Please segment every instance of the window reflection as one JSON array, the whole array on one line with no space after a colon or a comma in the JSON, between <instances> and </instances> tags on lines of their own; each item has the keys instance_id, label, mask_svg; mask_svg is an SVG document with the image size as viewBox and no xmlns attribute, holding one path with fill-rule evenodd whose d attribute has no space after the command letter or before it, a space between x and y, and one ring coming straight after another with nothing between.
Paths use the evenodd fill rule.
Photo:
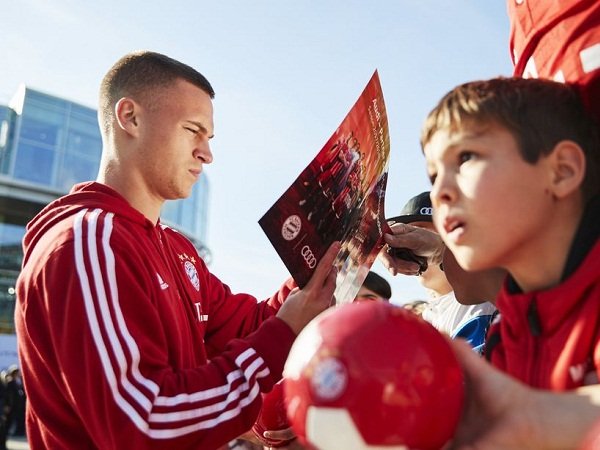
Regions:
<instances>
[{"instance_id":1,"label":"window reflection","mask_svg":"<svg viewBox=\"0 0 600 450\"><path fill-rule=\"evenodd\" d=\"M57 126L37 120L25 117L24 117L21 123L21 127L20 134L21 138L43 144L54 146L57 144L60 131Z\"/></svg>"},{"instance_id":2,"label":"window reflection","mask_svg":"<svg viewBox=\"0 0 600 450\"><path fill-rule=\"evenodd\" d=\"M14 173L15 178L40 184L51 185L54 157L55 151L39 146L21 143L16 154L16 159Z\"/></svg>"}]
</instances>

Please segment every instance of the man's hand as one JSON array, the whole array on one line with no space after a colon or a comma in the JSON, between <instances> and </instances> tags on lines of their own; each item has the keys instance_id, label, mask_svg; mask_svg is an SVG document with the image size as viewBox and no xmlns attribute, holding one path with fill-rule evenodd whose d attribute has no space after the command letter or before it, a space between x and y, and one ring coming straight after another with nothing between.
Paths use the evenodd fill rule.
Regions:
<instances>
[{"instance_id":1,"label":"man's hand","mask_svg":"<svg viewBox=\"0 0 600 450\"><path fill-rule=\"evenodd\" d=\"M302 450L306 448L298 441L292 428L288 428L281 430L265 431L264 434L266 438L273 440L286 441L290 441L284 446L279 446L276 448L283 450Z\"/></svg>"},{"instance_id":2,"label":"man's hand","mask_svg":"<svg viewBox=\"0 0 600 450\"><path fill-rule=\"evenodd\" d=\"M329 248L318 264L311 278L307 284L303 289L293 289L279 310L277 316L288 324L297 335L316 315L317 315L329 307L332 303L333 295L336 285L336 279L337 271L333 264L340 249L340 242L334 242Z\"/></svg>"},{"instance_id":3,"label":"man's hand","mask_svg":"<svg viewBox=\"0 0 600 450\"><path fill-rule=\"evenodd\" d=\"M382 250L379 255L379 259L392 275L400 274L409 275L416 275L420 273L420 266L415 262L408 261L395 257L386 251L390 248L405 248L412 251L415 255L423 257L427 259L429 265L439 265L442 261L443 252L445 247L440 236L436 233L426 229L401 223L396 223L391 226L392 234L385 234L384 238L387 245Z\"/></svg>"}]
</instances>

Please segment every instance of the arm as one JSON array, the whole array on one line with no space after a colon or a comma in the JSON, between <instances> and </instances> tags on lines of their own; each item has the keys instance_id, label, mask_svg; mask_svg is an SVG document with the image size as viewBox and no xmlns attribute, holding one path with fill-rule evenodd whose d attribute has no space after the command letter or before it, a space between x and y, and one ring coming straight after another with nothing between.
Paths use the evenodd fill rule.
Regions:
<instances>
[{"instance_id":1,"label":"arm","mask_svg":"<svg viewBox=\"0 0 600 450\"><path fill-rule=\"evenodd\" d=\"M254 297L248 294L233 294L228 286L223 283L215 276L207 271L208 277L207 289L210 293L210 319L205 339L211 356L223 350L228 342L234 338L242 338L257 330L262 323L271 317L275 316L277 312L290 293L296 286L292 278L288 279L273 296L265 301L260 302Z\"/></svg>"},{"instance_id":2,"label":"arm","mask_svg":"<svg viewBox=\"0 0 600 450\"><path fill-rule=\"evenodd\" d=\"M589 386L566 393L556 393L531 388L498 371L474 353L464 342L450 341L466 375L466 398L465 409L451 448L469 450L476 449L481 450L507 448L532 449L578 449L585 435L600 418L600 385Z\"/></svg>"},{"instance_id":3,"label":"arm","mask_svg":"<svg viewBox=\"0 0 600 450\"><path fill-rule=\"evenodd\" d=\"M105 248L96 255L88 251L86 241L82 249L74 251L80 255L73 272L64 270L73 262L73 249L66 246L54 254L39 278L44 285L45 297L53 300L48 309L48 324L61 324L52 331L52 339L64 397L97 447L109 449L121 447L125 441L130 449L153 448L212 448L224 443L251 426L260 407L260 390L273 382L269 367L253 346L260 343L260 337L247 341L233 341L224 353L207 364L191 365L185 329L176 329L186 323L176 321L183 316L166 314L159 303L167 298L156 298L152 291L155 280L145 271L143 258L138 254L97 242ZM178 341L184 350L177 348Z\"/></svg>"},{"instance_id":4,"label":"arm","mask_svg":"<svg viewBox=\"0 0 600 450\"><path fill-rule=\"evenodd\" d=\"M37 280L44 291L43 297L54 299L48 310L48 324L62 324L53 330L52 339L65 398L98 448L117 448L126 441L129 448L214 448L241 434L252 426L260 407L260 393L277 381L298 326L290 318L273 319L245 339L231 341L223 353L206 363L191 367L185 363L190 354L181 350L181 345L203 345L185 338L189 325L180 311L181 303L168 303L151 288L156 284L153 272L147 269L147 257L116 237L106 239L99 225L96 238L76 238L72 247L65 246L55 252ZM306 321L329 304L335 283L329 274L336 252L329 251L308 286L287 301L300 307L300 317ZM74 254L76 271L66 271L64 267L72 267ZM268 354L271 362L261 357Z\"/></svg>"}]
</instances>

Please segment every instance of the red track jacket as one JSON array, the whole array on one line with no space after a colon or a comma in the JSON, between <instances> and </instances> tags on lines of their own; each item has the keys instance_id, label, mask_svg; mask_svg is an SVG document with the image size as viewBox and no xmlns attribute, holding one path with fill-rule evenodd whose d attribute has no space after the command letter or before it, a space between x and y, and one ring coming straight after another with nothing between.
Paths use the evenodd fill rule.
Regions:
<instances>
[{"instance_id":1,"label":"red track jacket","mask_svg":"<svg viewBox=\"0 0 600 450\"><path fill-rule=\"evenodd\" d=\"M17 283L17 304L15 316L22 372L28 399L27 424L28 439L33 449L151 449L213 449L251 428L261 405L261 391L267 391L280 379L285 360L295 336L289 327L274 315L289 291L287 286L267 302L259 303L250 295L231 293L228 287L211 274L188 239L170 228L151 223L113 190L97 182L75 186L70 194L50 204L29 223L25 237L23 269Z\"/></svg>"},{"instance_id":2,"label":"red track jacket","mask_svg":"<svg viewBox=\"0 0 600 450\"><path fill-rule=\"evenodd\" d=\"M600 198L596 198L587 209L572 246L560 284L547 290L522 293L511 279L505 283L497 299L497 307L500 313L497 320L490 329L486 347L486 355L494 365L531 386L559 391L567 390L589 384L597 384L600 376L600 238Z\"/></svg>"},{"instance_id":3,"label":"red track jacket","mask_svg":"<svg viewBox=\"0 0 600 450\"><path fill-rule=\"evenodd\" d=\"M514 65L514 75L518 76L549 79L574 83L578 86L589 109L600 122L600 35L600 2L596 0L507 0L508 11L511 23L509 46Z\"/></svg>"}]
</instances>

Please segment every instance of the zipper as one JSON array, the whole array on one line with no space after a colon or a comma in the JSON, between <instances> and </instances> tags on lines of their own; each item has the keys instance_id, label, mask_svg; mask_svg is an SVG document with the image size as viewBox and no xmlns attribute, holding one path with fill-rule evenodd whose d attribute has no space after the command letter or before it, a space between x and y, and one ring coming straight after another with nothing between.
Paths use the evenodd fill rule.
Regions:
<instances>
[{"instance_id":1,"label":"zipper","mask_svg":"<svg viewBox=\"0 0 600 450\"><path fill-rule=\"evenodd\" d=\"M532 339L532 351L527 359L530 361L529 368L528 380L531 380L533 386L542 387L542 374L544 371L540 364L541 337L543 332L537 305L536 298L534 297L528 307L526 315L528 326Z\"/></svg>"}]
</instances>

